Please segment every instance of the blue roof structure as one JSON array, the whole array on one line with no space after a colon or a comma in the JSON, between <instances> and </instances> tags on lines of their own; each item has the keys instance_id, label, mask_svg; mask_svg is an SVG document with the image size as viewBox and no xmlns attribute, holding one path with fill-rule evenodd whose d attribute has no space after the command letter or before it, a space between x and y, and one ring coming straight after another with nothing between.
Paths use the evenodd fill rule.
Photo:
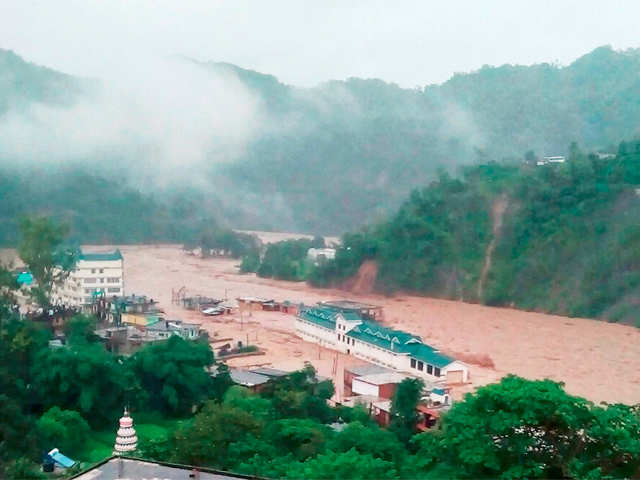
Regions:
<instances>
[{"instance_id":1,"label":"blue roof structure","mask_svg":"<svg viewBox=\"0 0 640 480\"><path fill-rule=\"evenodd\" d=\"M19 285L26 285L28 286L32 284L34 279L33 275L29 272L28 271L24 271L24 272L19 273L16 279Z\"/></svg>"},{"instance_id":2,"label":"blue roof structure","mask_svg":"<svg viewBox=\"0 0 640 480\"><path fill-rule=\"evenodd\" d=\"M69 468L75 465L77 463L71 459L60 453L58 449L55 448L48 452L48 456L57 464L65 468Z\"/></svg>"}]
</instances>

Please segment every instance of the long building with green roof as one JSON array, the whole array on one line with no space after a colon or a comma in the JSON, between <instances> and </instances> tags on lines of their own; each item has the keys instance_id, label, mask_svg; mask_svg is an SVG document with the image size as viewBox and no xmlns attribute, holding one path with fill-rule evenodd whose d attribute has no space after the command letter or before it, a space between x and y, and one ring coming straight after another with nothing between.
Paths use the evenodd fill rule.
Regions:
<instances>
[{"instance_id":1,"label":"long building with green roof","mask_svg":"<svg viewBox=\"0 0 640 480\"><path fill-rule=\"evenodd\" d=\"M403 331L385 327L377 322L351 311L346 312L320 304L317 306L301 310L296 319L296 330L299 336L305 340L352 355L382 366L421 377L429 381L445 380L449 383L467 383L469 374L468 365L442 353L436 348L424 343L420 337Z\"/></svg>"}]
</instances>

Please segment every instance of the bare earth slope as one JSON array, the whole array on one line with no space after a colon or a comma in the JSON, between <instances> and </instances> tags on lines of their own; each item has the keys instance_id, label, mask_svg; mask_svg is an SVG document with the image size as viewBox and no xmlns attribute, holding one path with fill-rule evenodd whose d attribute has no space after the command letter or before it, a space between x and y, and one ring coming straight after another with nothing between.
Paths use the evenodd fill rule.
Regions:
<instances>
[{"instance_id":1,"label":"bare earth slope","mask_svg":"<svg viewBox=\"0 0 640 480\"><path fill-rule=\"evenodd\" d=\"M331 375L333 354L296 339L293 335L293 317L273 312L257 312L240 331L239 322L203 319L196 314L171 306L171 289L186 286L189 292L223 298L226 289L230 298L246 295L259 296L310 304L330 298L350 298L382 305L385 310L385 321L389 324L421 335L425 341L459 356L472 365L473 384L468 389L495 381L509 372L531 379L549 378L564 382L568 392L599 402L640 403L640 329L632 327L578 318L571 318L436 299L410 296L385 297L377 295L360 295L333 290L313 289L304 284L264 279L237 274L236 261L221 259L204 260L184 254L177 246L123 246L122 250L125 258L125 285L128 293L148 294L159 299L171 314L203 321L219 334L242 338L248 332L258 337L258 343L268 349L268 356L239 359L233 364L240 365L263 362L282 367L294 367L321 356L323 361L317 365L321 374ZM338 365L354 360L338 355Z\"/></svg>"}]
</instances>

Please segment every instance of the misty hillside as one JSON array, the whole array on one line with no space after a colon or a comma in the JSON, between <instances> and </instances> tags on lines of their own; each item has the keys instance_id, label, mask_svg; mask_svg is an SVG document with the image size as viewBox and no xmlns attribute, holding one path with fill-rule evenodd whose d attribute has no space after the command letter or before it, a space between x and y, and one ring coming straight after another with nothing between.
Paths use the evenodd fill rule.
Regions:
<instances>
[{"instance_id":1,"label":"misty hillside","mask_svg":"<svg viewBox=\"0 0 640 480\"><path fill-rule=\"evenodd\" d=\"M334 260L322 265L310 275L311 282L321 286L344 284L357 273L366 260L379 266L376 286L379 291L409 291L440 297L578 316L606 318L640 325L640 188L640 142L623 143L615 157L605 158L583 153L574 146L566 163L538 166L534 163L510 166L491 163L465 168L460 178L454 179L444 173L427 187L415 190L394 215L372 227L346 234Z\"/></svg>"},{"instance_id":2,"label":"misty hillside","mask_svg":"<svg viewBox=\"0 0 640 480\"><path fill-rule=\"evenodd\" d=\"M69 106L82 95L88 94L95 85L93 82L67 75L48 68L38 66L27 62L11 51L0 49L0 115L11 109L24 109L35 103L41 103L62 106Z\"/></svg>"},{"instance_id":3,"label":"misty hillside","mask_svg":"<svg viewBox=\"0 0 640 480\"><path fill-rule=\"evenodd\" d=\"M540 156L564 154L573 140L585 149L611 151L622 139L635 137L640 119L640 51L617 52L602 46L565 67L550 65L486 67L470 74L456 74L446 83L413 90L370 78L328 82L313 88L298 88L281 83L274 77L225 63L200 63L182 59L175 62L189 63L203 75L211 75L211 83L222 96L236 94L240 87L251 100L246 117L234 117L233 102L221 113L207 140L208 118L179 117L199 104L180 105L181 97L176 97L166 115L178 118L169 130L149 139L144 136L156 119L153 115L121 128L124 119L100 115L100 110L80 120L91 131L93 118L107 119L94 128L100 144L92 148L91 139L83 139L81 154L67 155L74 166L86 165L91 175L157 195L166 188L186 188L209 199L198 207L208 209L206 214L234 227L284 230L326 234L341 233L380 219L396 209L412 189L430 182L442 166L454 175L458 166L493 160L520 162L528 149ZM45 104L52 106L56 114L77 104L93 104L97 85L28 63L11 52L0 50L0 157L4 165L26 165L27 170L46 163L47 151L17 156L15 146L4 148L18 131L12 111ZM182 130L197 124L197 159L188 163L181 154L192 138ZM55 134L46 145L64 146L66 123L54 117ZM237 133L223 128L227 122L246 129L232 148L219 145ZM171 147L164 162L159 162L157 140L184 141ZM193 88L195 82L179 85L168 84L171 91ZM77 118L66 133L76 142ZM166 169L162 182L155 184L155 169ZM69 206L51 203L48 208L68 210ZM153 98L162 103L165 92L159 91ZM209 90L195 99L206 101ZM108 101L94 108L112 108ZM124 231L120 241L132 241ZM64 196L55 196L56 201L64 202ZM50 186L43 183L43 195ZM28 141L38 145L38 137Z\"/></svg>"}]
</instances>

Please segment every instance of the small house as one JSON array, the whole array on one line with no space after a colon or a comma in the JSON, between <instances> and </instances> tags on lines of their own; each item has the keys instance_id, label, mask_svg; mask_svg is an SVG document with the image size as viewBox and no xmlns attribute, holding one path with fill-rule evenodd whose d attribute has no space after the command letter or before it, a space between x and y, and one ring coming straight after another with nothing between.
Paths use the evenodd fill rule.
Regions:
<instances>
[{"instance_id":1,"label":"small house","mask_svg":"<svg viewBox=\"0 0 640 480\"><path fill-rule=\"evenodd\" d=\"M387 399L392 399L396 391L398 384L402 382L408 376L393 372L388 373L380 373L361 376L353 378L352 385L352 391L354 394L369 395L374 395L380 398Z\"/></svg>"}]
</instances>

